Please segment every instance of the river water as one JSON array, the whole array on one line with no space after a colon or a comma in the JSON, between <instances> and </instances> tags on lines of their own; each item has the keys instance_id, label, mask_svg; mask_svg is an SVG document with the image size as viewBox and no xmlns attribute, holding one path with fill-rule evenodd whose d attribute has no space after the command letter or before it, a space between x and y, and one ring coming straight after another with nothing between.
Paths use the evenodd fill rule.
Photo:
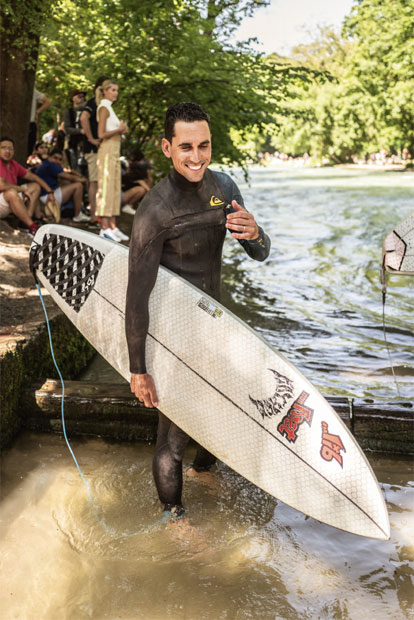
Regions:
<instances>
[{"instance_id":1,"label":"river water","mask_svg":"<svg viewBox=\"0 0 414 620\"><path fill-rule=\"evenodd\" d=\"M91 489L91 495L77 471L62 437L25 433L2 458L0 521L0 620L81 620L85 618L134 620L309 619L413 619L414 524L412 458L367 454L385 495L391 523L391 539L386 542L357 537L311 520L264 493L220 463L214 474L185 481L185 503L190 509L189 518L174 524L160 523L160 510L151 475L152 446L113 443L99 439L74 439L71 443ZM326 393L393 400L398 398L383 340L379 272L382 238L413 208L413 174L353 170L254 169L250 187L239 177L246 202L273 239L272 257L264 264L248 261L233 242L226 243L224 276L225 286L224 302L266 337ZM401 397L408 400L413 393L412 324L413 278L390 277L386 310L387 333ZM115 380L98 359L83 378ZM185 461L191 463L191 447Z\"/></svg>"}]
</instances>

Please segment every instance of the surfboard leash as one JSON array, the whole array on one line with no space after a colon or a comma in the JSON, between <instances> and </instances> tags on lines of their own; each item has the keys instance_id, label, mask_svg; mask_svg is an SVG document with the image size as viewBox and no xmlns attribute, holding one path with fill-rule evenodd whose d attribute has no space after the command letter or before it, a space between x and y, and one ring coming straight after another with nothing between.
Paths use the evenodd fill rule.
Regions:
<instances>
[{"instance_id":1,"label":"surfboard leash","mask_svg":"<svg viewBox=\"0 0 414 620\"><path fill-rule=\"evenodd\" d=\"M154 529L163 525L170 521L178 520L169 511L164 511L162 517L150 525L134 532L119 532L107 524L103 517L99 513L98 507L99 505L92 492L90 484L83 472L79 464L68 438L66 429L64 408L65 388L64 381L55 357L52 337L49 320L41 289L40 284L32 267L34 256L37 252L40 246L37 247L32 253L33 245L30 251L30 258L31 268L45 317L49 341L49 345L53 363L60 379L62 391L61 400L61 417L62 429L65 441L74 462L83 482L86 486L88 491L88 499L91 505L92 511L96 519L107 533L114 537L120 537L127 538L148 533Z\"/></svg>"},{"instance_id":2,"label":"surfboard leash","mask_svg":"<svg viewBox=\"0 0 414 620\"><path fill-rule=\"evenodd\" d=\"M380 274L382 289L382 325L383 329L384 339L386 346L388 358L397 392L397 396L401 398L398 381L396 377L390 349L389 344L387 339L385 319L385 313L386 295L387 289L386 282L385 259L385 255L384 255Z\"/></svg>"}]
</instances>

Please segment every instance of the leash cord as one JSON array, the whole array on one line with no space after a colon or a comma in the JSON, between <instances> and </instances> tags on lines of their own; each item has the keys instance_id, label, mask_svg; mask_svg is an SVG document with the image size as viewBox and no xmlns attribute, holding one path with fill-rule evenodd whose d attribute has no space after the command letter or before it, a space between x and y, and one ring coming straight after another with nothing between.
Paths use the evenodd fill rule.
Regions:
<instances>
[{"instance_id":1,"label":"leash cord","mask_svg":"<svg viewBox=\"0 0 414 620\"><path fill-rule=\"evenodd\" d=\"M389 362L393 377L398 397L401 397L399 386L396 376L392 359L391 354L390 347L387 338L385 320L386 289L386 274L384 264L384 260L381 270L382 296L382 323L384 339L387 351L388 357Z\"/></svg>"},{"instance_id":2,"label":"leash cord","mask_svg":"<svg viewBox=\"0 0 414 620\"><path fill-rule=\"evenodd\" d=\"M158 520L151 525L134 532L118 532L113 528L107 525L104 519L98 514L97 503L94 498L89 482L84 475L68 439L66 430L64 410L65 387L63 378L56 360L54 353L52 338L48 316L41 291L40 284L36 282L36 287L39 295L43 310L45 316L50 348L52 359L60 380L62 388L61 405L61 419L64 438L71 455L80 475L88 490L88 495L91 505L93 514L106 531L113 536L130 537L146 533L166 523L171 520L175 520L173 516L168 511L164 511L162 518Z\"/></svg>"}]
</instances>

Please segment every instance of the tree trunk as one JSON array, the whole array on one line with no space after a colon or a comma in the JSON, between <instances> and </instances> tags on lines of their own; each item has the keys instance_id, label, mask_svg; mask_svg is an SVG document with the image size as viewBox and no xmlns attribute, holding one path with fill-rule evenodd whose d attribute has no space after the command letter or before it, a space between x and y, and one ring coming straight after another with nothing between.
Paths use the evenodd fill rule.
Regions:
<instances>
[{"instance_id":1,"label":"tree trunk","mask_svg":"<svg viewBox=\"0 0 414 620\"><path fill-rule=\"evenodd\" d=\"M0 47L0 136L7 136L15 140L15 159L24 166L26 162L29 124L39 44L39 38L37 34L25 32L21 38L16 32L16 21L20 18L15 16L19 11L19 3L14 3L14 18L7 14L3 20L3 30ZM24 10L24 5L20 10Z\"/></svg>"}]
</instances>

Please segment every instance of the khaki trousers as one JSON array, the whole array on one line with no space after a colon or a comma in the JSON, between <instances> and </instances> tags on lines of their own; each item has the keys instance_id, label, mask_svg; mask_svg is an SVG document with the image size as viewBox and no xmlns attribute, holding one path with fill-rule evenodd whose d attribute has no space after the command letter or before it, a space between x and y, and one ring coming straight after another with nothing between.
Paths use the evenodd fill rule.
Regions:
<instances>
[{"instance_id":1,"label":"khaki trousers","mask_svg":"<svg viewBox=\"0 0 414 620\"><path fill-rule=\"evenodd\" d=\"M115 135L108 139L103 140L98 150L97 166L98 170L98 189L96 199L96 215L99 217L110 217L120 215L121 191L121 175L120 152L120 135Z\"/></svg>"}]
</instances>

